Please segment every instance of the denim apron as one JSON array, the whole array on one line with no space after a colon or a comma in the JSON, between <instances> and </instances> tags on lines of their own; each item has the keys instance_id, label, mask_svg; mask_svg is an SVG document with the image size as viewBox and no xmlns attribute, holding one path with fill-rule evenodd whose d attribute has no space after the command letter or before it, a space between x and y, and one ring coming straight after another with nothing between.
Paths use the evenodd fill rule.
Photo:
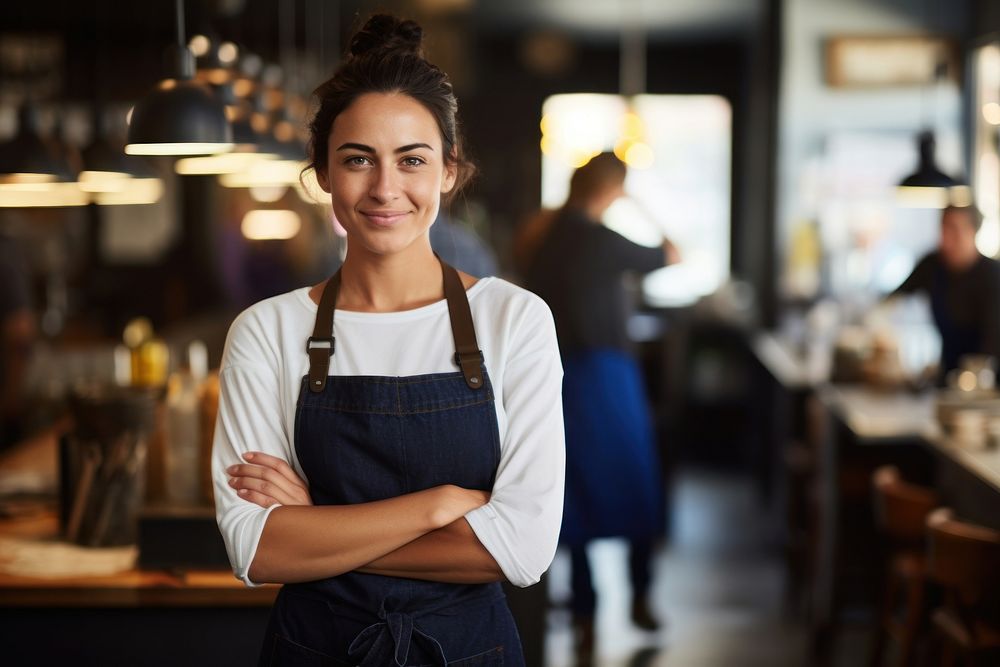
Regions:
<instances>
[{"instance_id":1,"label":"denim apron","mask_svg":"<svg viewBox=\"0 0 1000 667\"><path fill-rule=\"evenodd\" d=\"M501 452L493 391L477 342L466 294L457 272L442 262L446 295L457 351L455 360L460 371L406 377L328 376L329 360L334 354L333 322L340 272L327 283L317 315L316 328L307 343L311 369L300 390L295 421L294 445L315 505L366 503L446 484L491 491ZM356 665L372 667L524 665L520 641L500 584L452 584L353 572L317 581L284 585L276 599L261 655L260 665Z\"/></svg>"}]
</instances>

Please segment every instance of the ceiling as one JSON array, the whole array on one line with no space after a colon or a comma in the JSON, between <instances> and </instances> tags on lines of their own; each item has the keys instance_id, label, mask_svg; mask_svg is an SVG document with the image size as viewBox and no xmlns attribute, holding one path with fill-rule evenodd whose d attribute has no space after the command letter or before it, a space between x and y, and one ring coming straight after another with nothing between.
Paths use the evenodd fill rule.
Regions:
<instances>
[{"instance_id":1,"label":"ceiling","mask_svg":"<svg viewBox=\"0 0 1000 667\"><path fill-rule=\"evenodd\" d=\"M746 32L754 25L764 0L480 0L472 3L474 12L481 25L491 25L501 28L522 29L536 27L557 29L594 38L614 38L625 28L645 28L650 35L656 38L684 41Z\"/></svg>"}]
</instances>

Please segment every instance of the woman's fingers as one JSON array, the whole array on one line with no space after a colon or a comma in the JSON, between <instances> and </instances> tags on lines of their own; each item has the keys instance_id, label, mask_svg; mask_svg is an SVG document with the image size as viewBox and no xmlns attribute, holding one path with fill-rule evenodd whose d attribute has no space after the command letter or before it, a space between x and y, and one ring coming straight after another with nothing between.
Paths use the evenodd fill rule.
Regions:
<instances>
[{"instance_id":1,"label":"woman's fingers","mask_svg":"<svg viewBox=\"0 0 1000 667\"><path fill-rule=\"evenodd\" d=\"M304 489L309 488L306 483L284 459L256 451L250 451L243 455L244 459L250 463L272 469L281 475L291 483Z\"/></svg>"},{"instance_id":2,"label":"woman's fingers","mask_svg":"<svg viewBox=\"0 0 1000 667\"><path fill-rule=\"evenodd\" d=\"M311 501L307 491L298 487L288 488L271 480L251 475L239 474L253 467L246 465L244 466L234 466L237 470L230 479L229 483L242 497L247 498L251 497L256 500L250 500L264 507L268 507L275 502L284 505L310 505ZM265 475L276 476L273 472L267 473L265 470ZM271 502L260 502L261 498L267 499Z\"/></svg>"},{"instance_id":3,"label":"woman's fingers","mask_svg":"<svg viewBox=\"0 0 1000 667\"><path fill-rule=\"evenodd\" d=\"M231 477L230 485L237 489L246 488L274 498L283 504L310 504L308 490L291 482L285 477L271 468L253 464L239 464L228 467L227 472Z\"/></svg>"},{"instance_id":4,"label":"woman's fingers","mask_svg":"<svg viewBox=\"0 0 1000 667\"><path fill-rule=\"evenodd\" d=\"M259 492L248 489L239 489L238 492L241 498L265 508L269 507L276 504L280 504L279 501L271 497L265 495Z\"/></svg>"}]
</instances>

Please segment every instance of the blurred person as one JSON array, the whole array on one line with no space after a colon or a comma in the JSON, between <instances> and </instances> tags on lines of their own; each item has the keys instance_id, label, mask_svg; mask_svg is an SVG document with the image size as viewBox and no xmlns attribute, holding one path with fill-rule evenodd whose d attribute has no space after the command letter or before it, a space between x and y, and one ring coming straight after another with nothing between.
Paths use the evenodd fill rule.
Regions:
<instances>
[{"instance_id":1,"label":"blurred person","mask_svg":"<svg viewBox=\"0 0 1000 667\"><path fill-rule=\"evenodd\" d=\"M653 430L640 370L625 330L629 304L622 276L627 272L649 272L669 264L677 252L666 238L661 247L646 247L633 243L599 222L609 206L625 193L626 165L611 153L602 153L574 172L567 201L561 209L543 212L530 220L522 232L519 256L526 269L526 286L544 299L553 311L564 369L563 395L567 450L566 500L560 542L571 550L572 609L577 636L578 662L590 662L593 649L593 617L597 603L586 548L595 538L622 537L630 543L629 569L633 592L631 618L637 626L651 631L659 626L650 609L651 559L654 543L662 536L665 524L665 501Z\"/></svg>"},{"instance_id":2,"label":"blurred person","mask_svg":"<svg viewBox=\"0 0 1000 667\"><path fill-rule=\"evenodd\" d=\"M496 255L483 239L460 223L453 220L447 212L441 209L429 232L431 247L445 262L464 272L477 277L497 276L499 272Z\"/></svg>"},{"instance_id":3,"label":"blurred person","mask_svg":"<svg viewBox=\"0 0 1000 667\"><path fill-rule=\"evenodd\" d=\"M414 22L376 14L350 39L348 54L333 76L315 90L319 103L309 128L311 164L349 240L344 263L328 280L259 302L235 319L227 339L220 377L220 403L213 450L213 476L218 520L235 573L247 583L281 582L260 656L260 665L346 664L376 667L387 665L525 665L521 642L499 582L525 587L538 582L555 553L562 510L564 461L560 360L551 312L538 296L495 277L478 278L459 272L434 256L428 234L442 201L459 189L475 169L464 157L453 90L446 74L422 57L423 30Z\"/></svg>"},{"instance_id":4,"label":"blurred person","mask_svg":"<svg viewBox=\"0 0 1000 667\"><path fill-rule=\"evenodd\" d=\"M942 340L939 380L943 380L948 372L959 367L961 356L973 354L985 354L1000 359L1000 263L981 254L976 245L976 235L982 223L981 213L974 206L948 206L941 213L941 234L938 247L921 259L911 273L889 297L922 292L929 298L934 321Z\"/></svg>"},{"instance_id":5,"label":"blurred person","mask_svg":"<svg viewBox=\"0 0 1000 667\"><path fill-rule=\"evenodd\" d=\"M29 273L20 244L13 238L0 234L0 450L16 442L25 435L23 419L25 383L32 349L37 333L36 319L32 306Z\"/></svg>"}]
</instances>

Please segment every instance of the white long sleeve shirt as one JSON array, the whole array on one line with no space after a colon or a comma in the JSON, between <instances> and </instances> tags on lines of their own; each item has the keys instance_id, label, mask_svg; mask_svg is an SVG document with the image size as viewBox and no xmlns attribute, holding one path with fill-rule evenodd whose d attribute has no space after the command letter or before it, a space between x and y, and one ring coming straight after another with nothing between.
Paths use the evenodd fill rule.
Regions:
<instances>
[{"instance_id":1,"label":"white long sleeve shirt","mask_svg":"<svg viewBox=\"0 0 1000 667\"><path fill-rule=\"evenodd\" d=\"M565 457L561 399L562 370L551 313L540 297L498 278L482 278L467 291L478 339L494 389L502 454L489 503L465 515L469 525L512 584L523 587L537 582L554 557L562 513ZM248 571L270 511L240 498L228 484L227 466L243 462L242 453L259 450L286 459L303 478L308 480L296 457L293 437L297 398L309 365L305 344L313 329L318 306L309 298L307 287L256 303L237 318L229 331L220 374L221 390L212 459L217 518L235 574L251 586ZM455 371L453 339L446 300L413 310L387 313L336 312L334 330L337 346L330 365L330 375L408 376Z\"/></svg>"}]
</instances>

